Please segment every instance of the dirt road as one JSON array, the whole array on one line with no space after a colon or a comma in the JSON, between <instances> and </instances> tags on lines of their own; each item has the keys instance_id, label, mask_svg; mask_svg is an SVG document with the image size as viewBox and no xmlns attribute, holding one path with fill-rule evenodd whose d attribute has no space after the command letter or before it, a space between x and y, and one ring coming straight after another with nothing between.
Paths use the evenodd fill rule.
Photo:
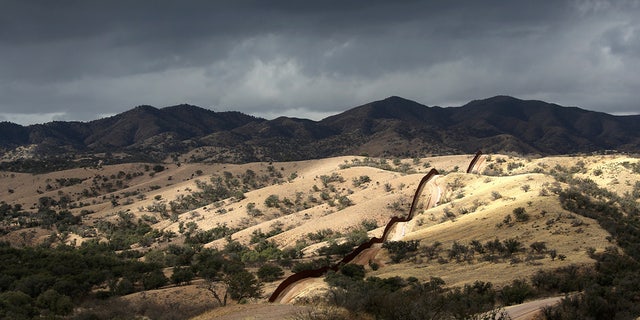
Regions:
<instances>
[{"instance_id":1,"label":"dirt road","mask_svg":"<svg viewBox=\"0 0 640 320\"><path fill-rule=\"evenodd\" d=\"M543 307L547 306L551 306L556 304L560 302L563 297L553 297L549 298L527 302L522 304L506 307L505 310L511 318L513 320L526 320L533 319L540 312Z\"/></svg>"},{"instance_id":2,"label":"dirt road","mask_svg":"<svg viewBox=\"0 0 640 320\"><path fill-rule=\"evenodd\" d=\"M442 191L437 182L438 177L436 174L427 186L431 190L425 202L425 207L428 208L435 207L439 202L441 197ZM400 222L396 223L395 227L392 233L389 237L389 240L394 241L399 241L403 239L407 232L411 232L411 231L415 222L412 218L412 220L405 222Z\"/></svg>"},{"instance_id":3,"label":"dirt road","mask_svg":"<svg viewBox=\"0 0 640 320\"><path fill-rule=\"evenodd\" d=\"M239 305L229 306L222 308L218 308L197 317L193 318L193 320L208 320L212 319L221 320L275 320L286 319L305 312L311 307L282 304L247 304L245 305Z\"/></svg>"}]
</instances>

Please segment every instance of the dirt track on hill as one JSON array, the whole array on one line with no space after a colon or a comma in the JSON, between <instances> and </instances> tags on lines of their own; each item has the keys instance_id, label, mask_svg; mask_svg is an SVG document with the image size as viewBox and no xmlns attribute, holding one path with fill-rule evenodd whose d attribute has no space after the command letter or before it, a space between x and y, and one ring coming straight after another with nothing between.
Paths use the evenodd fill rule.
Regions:
<instances>
[{"instance_id":1,"label":"dirt track on hill","mask_svg":"<svg viewBox=\"0 0 640 320\"><path fill-rule=\"evenodd\" d=\"M535 316L540 312L543 307L547 306L551 306L556 304L560 302L563 297L553 297L549 298L532 301L517 305L506 307L505 310L512 320L526 320L535 319Z\"/></svg>"},{"instance_id":2,"label":"dirt track on hill","mask_svg":"<svg viewBox=\"0 0 640 320\"><path fill-rule=\"evenodd\" d=\"M249 305L240 305L228 306L224 308L219 308L200 316L194 318L194 320L207 320L211 319L222 320L235 320L239 319L248 320L277 320L286 319L307 311L310 307L285 304L257 304Z\"/></svg>"},{"instance_id":3,"label":"dirt track on hill","mask_svg":"<svg viewBox=\"0 0 640 320\"><path fill-rule=\"evenodd\" d=\"M326 266L318 269L301 271L292 275L287 278L278 286L269 299L270 302L286 302L282 300L282 293L286 291L291 291L290 287L295 285L302 280L309 278L315 278L323 276L328 270L338 271L340 266L351 262L355 259L362 253L368 250L376 244L380 244L387 240L393 229L397 227L397 222L406 222L412 220L414 213L419 201L418 201L425 187L432 179L438 175L438 171L433 169L421 179L415 192L409 213L406 217L392 217L385 227L383 234L381 238L374 237L359 246L345 257L339 262L331 266ZM431 205L430 200L427 205Z\"/></svg>"},{"instance_id":4,"label":"dirt track on hill","mask_svg":"<svg viewBox=\"0 0 640 320\"><path fill-rule=\"evenodd\" d=\"M406 232L408 224L413 220L414 212L426 185L432 186L425 208L430 208L434 206L439 202L442 191L433 178L437 178L439 174L437 170L433 169L422 178L415 192L409 213L405 218L393 217L386 226L381 238L373 238L361 245L335 265L313 270L307 270L294 274L286 279L280 284L269 298L269 302L287 303L293 300L297 294L292 293L302 292L307 279L320 277L330 270L338 271L340 265L354 262L363 265L373 259L379 251L382 243L390 238L395 241L402 239ZM483 159L482 152L478 151L468 166L467 173L477 170ZM303 288L294 288L299 286Z\"/></svg>"}]
</instances>

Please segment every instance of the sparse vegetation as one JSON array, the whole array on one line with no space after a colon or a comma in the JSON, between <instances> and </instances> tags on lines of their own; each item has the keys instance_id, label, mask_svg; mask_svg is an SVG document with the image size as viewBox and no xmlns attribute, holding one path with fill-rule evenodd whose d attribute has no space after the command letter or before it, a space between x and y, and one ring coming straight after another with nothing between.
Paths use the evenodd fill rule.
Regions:
<instances>
[{"instance_id":1,"label":"sparse vegetation","mask_svg":"<svg viewBox=\"0 0 640 320\"><path fill-rule=\"evenodd\" d=\"M324 279L331 287L327 297L326 303L347 309L353 316L364 314L377 319L419 319L442 318L457 318L462 319L469 318L488 311L491 319L507 319L506 314L497 308L498 296L492 284L479 281L461 288L446 288L443 279L432 277L430 281L420 282L413 278L404 279L399 277L384 279L373 277L364 278L355 265L346 265L337 273L331 273ZM414 303L417 301L427 301L430 303Z\"/></svg>"},{"instance_id":2,"label":"sparse vegetation","mask_svg":"<svg viewBox=\"0 0 640 320\"><path fill-rule=\"evenodd\" d=\"M397 263L401 261L406 258L409 253L417 252L419 245L420 241L414 240L409 241L390 241L383 243L382 247L388 250L391 256L392 261Z\"/></svg>"},{"instance_id":3,"label":"sparse vegetation","mask_svg":"<svg viewBox=\"0 0 640 320\"><path fill-rule=\"evenodd\" d=\"M530 217L525 208L523 207L518 207L514 209L513 210L513 214L515 217L516 221L520 222L524 222L528 221Z\"/></svg>"},{"instance_id":4,"label":"sparse vegetation","mask_svg":"<svg viewBox=\"0 0 640 320\"><path fill-rule=\"evenodd\" d=\"M366 176L361 176L358 178L353 178L353 185L354 187L358 187L362 186L362 185L370 182L371 181L370 177L365 175Z\"/></svg>"},{"instance_id":5,"label":"sparse vegetation","mask_svg":"<svg viewBox=\"0 0 640 320\"><path fill-rule=\"evenodd\" d=\"M359 316L384 319L383 312L367 303L380 303L377 294L406 305L406 298L448 301L442 312L454 318L466 317L470 301L485 310L539 296L578 291L557 308L544 309L548 320L576 313L579 318L601 318L600 306L619 318L640 314L632 295L637 293L638 254L637 219L640 214L640 182L634 180L637 162L606 162L586 157L556 161L497 156L487 158L483 169L489 174L511 177L486 177L461 174L460 168L434 160L357 158L313 175L296 163L289 164L265 163L242 167L219 165L216 170L189 168L180 173L174 164L140 164L124 169L107 169L70 177L29 175L35 185L31 203L16 204L22 191L17 183L5 186L2 191L8 201L0 201L0 236L11 241L4 249L37 251L39 257L63 253L74 257L85 246L101 246L107 255L96 259L120 261L111 274L95 272L96 281L80 300L72 286L55 280L52 287L43 287L36 296L31 291L38 280L48 284L54 280L0 272L0 318L59 318L72 317L103 318L106 306L118 304L116 297L145 290L170 289L179 286L198 286L209 291L210 306L223 306L229 298L247 302L258 296L233 290L245 284L260 293L262 282L280 281L286 273L332 265L368 239L367 232L383 227L389 217L407 213L415 183L403 174L361 168L336 172L336 167L344 168L363 165L404 173L431 167L431 163L452 170L440 177L443 198L436 209L418 207L413 232L443 222L454 231L459 222L488 223L496 237L462 234L457 238L384 242L385 252L365 263L365 268L348 264L327 277L332 301L349 320ZM439 269L514 268L523 278L494 285L482 282L452 289L436 278L373 278L366 273L391 266L400 275L405 268L425 268L425 275ZM575 236L582 239L597 238L598 224L608 232L609 248L574 249L550 239ZM334 223L343 208L365 204L382 197L380 210L349 208L344 215L361 214L347 225ZM294 245L289 235L274 236L310 224ZM117 317L152 316L141 305ZM281 184L283 188L260 193L250 191ZM221 245L219 250L204 248L214 241ZM427 306L411 307L413 312L427 312ZM325 241L324 247L308 250L310 245ZM360 299L366 310L346 300ZM251 233L238 232L263 223ZM597 261L593 266L583 260L588 256ZM486 216L487 210L498 212L498 216ZM129 276L121 270L136 269ZM558 182L548 181L550 173ZM380 229L370 233L379 237Z\"/></svg>"}]
</instances>

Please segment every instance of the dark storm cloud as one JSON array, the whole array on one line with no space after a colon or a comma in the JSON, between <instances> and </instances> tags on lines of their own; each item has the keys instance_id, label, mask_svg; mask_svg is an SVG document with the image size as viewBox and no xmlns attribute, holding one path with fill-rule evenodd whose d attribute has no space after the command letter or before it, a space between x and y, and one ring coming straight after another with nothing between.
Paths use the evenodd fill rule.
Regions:
<instances>
[{"instance_id":1,"label":"dark storm cloud","mask_svg":"<svg viewBox=\"0 0 640 320\"><path fill-rule=\"evenodd\" d=\"M142 103L160 107L180 103L190 103L218 110L236 110L267 117L283 115L318 118L370 101L392 95L400 95L430 105L454 105L499 94L538 99L610 112L631 113L639 109L634 96L640 82L633 72L638 66L640 30L638 1L247 1L0 1L0 118L23 123L61 119L91 119L120 112Z\"/></svg>"}]
</instances>

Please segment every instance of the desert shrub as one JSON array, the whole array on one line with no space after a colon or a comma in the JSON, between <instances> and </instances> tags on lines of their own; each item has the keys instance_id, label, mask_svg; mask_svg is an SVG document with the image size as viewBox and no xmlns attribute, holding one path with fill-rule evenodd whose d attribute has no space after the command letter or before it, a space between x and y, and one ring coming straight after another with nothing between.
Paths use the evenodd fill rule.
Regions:
<instances>
[{"instance_id":1,"label":"desert shrub","mask_svg":"<svg viewBox=\"0 0 640 320\"><path fill-rule=\"evenodd\" d=\"M303 254L302 249L304 249L307 245L305 241L303 240L297 240L296 245L292 247L288 247L282 250L282 256L283 260L297 259L302 258Z\"/></svg>"},{"instance_id":2,"label":"desert shrub","mask_svg":"<svg viewBox=\"0 0 640 320\"><path fill-rule=\"evenodd\" d=\"M371 181L370 177L366 175L364 175L357 178L353 178L352 182L354 187L358 187Z\"/></svg>"},{"instance_id":3,"label":"desert shrub","mask_svg":"<svg viewBox=\"0 0 640 320\"><path fill-rule=\"evenodd\" d=\"M255 203L251 202L246 205L247 214L252 217L257 217L261 215L263 215L262 214L261 210L257 209Z\"/></svg>"},{"instance_id":4,"label":"desert shrub","mask_svg":"<svg viewBox=\"0 0 640 320\"><path fill-rule=\"evenodd\" d=\"M510 162L508 163L507 164L507 170L511 171L512 170L522 167L524 167L524 164L521 162Z\"/></svg>"},{"instance_id":5,"label":"desert shrub","mask_svg":"<svg viewBox=\"0 0 640 320\"><path fill-rule=\"evenodd\" d=\"M498 239L496 237L496 239L488 241L485 243L484 248L489 252L493 254L494 253L501 253L505 252L505 247L502 242Z\"/></svg>"},{"instance_id":6,"label":"desert shrub","mask_svg":"<svg viewBox=\"0 0 640 320\"><path fill-rule=\"evenodd\" d=\"M322 229L317 231L314 233L309 233L307 234L307 238L312 241L318 242L327 240L328 238L337 234L331 229L325 228L327 229Z\"/></svg>"},{"instance_id":7,"label":"desert shrub","mask_svg":"<svg viewBox=\"0 0 640 320\"><path fill-rule=\"evenodd\" d=\"M353 318L392 319L476 319L477 315L495 309L495 291L490 283L477 282L462 288L445 289L443 279L433 278L429 281L421 283L415 278L404 279L397 277L385 279L370 277L363 281L347 277L339 273L330 273L326 279L330 286L328 296L330 304L348 310ZM494 315L492 319L506 319L502 311L487 313Z\"/></svg>"},{"instance_id":8,"label":"desert shrub","mask_svg":"<svg viewBox=\"0 0 640 320\"><path fill-rule=\"evenodd\" d=\"M187 236L184 243L193 244L205 244L215 240L221 239L235 233L238 229L231 228L224 224L219 224L213 228L206 231L189 232L185 233Z\"/></svg>"},{"instance_id":9,"label":"desert shrub","mask_svg":"<svg viewBox=\"0 0 640 320\"><path fill-rule=\"evenodd\" d=\"M508 226L511 226L512 224L512 216L509 214L507 214L503 219L502 224L504 224Z\"/></svg>"},{"instance_id":10,"label":"desert shrub","mask_svg":"<svg viewBox=\"0 0 640 320\"><path fill-rule=\"evenodd\" d=\"M471 241L470 244L474 251L480 254L484 254L485 253L485 249L481 242L475 239Z\"/></svg>"},{"instance_id":11,"label":"desert shrub","mask_svg":"<svg viewBox=\"0 0 640 320\"><path fill-rule=\"evenodd\" d=\"M318 254L321 255L325 256L338 255L345 255L352 251L353 247L352 243L347 242L339 244L334 241L331 241L328 245L318 249Z\"/></svg>"},{"instance_id":12,"label":"desert shrub","mask_svg":"<svg viewBox=\"0 0 640 320\"><path fill-rule=\"evenodd\" d=\"M456 216L454 212L448 207L447 207L443 209L443 217L441 218L441 222L443 222L447 220L454 221L455 221Z\"/></svg>"},{"instance_id":13,"label":"desert shrub","mask_svg":"<svg viewBox=\"0 0 640 320\"><path fill-rule=\"evenodd\" d=\"M346 264L339 269L340 273L352 279L359 280L360 280L364 279L365 273L364 267L362 265L354 264Z\"/></svg>"},{"instance_id":14,"label":"desert shrub","mask_svg":"<svg viewBox=\"0 0 640 320\"><path fill-rule=\"evenodd\" d=\"M280 200L278 196L274 194L272 194L265 199L265 205L269 208L279 208L280 204Z\"/></svg>"},{"instance_id":15,"label":"desert shrub","mask_svg":"<svg viewBox=\"0 0 640 320\"><path fill-rule=\"evenodd\" d=\"M515 239L511 238L510 238L503 241L505 251L504 252L506 256L510 256L516 253L524 250L524 248L523 244L519 241Z\"/></svg>"},{"instance_id":16,"label":"desert shrub","mask_svg":"<svg viewBox=\"0 0 640 320\"><path fill-rule=\"evenodd\" d=\"M541 241L538 241L531 244L530 245L532 252L540 253L544 253L547 249L546 243Z\"/></svg>"},{"instance_id":17,"label":"desert shrub","mask_svg":"<svg viewBox=\"0 0 640 320\"><path fill-rule=\"evenodd\" d=\"M404 212L406 209L404 205L402 204L402 200L397 200L387 205L387 208L389 208L399 212Z\"/></svg>"},{"instance_id":18,"label":"desert shrub","mask_svg":"<svg viewBox=\"0 0 640 320\"><path fill-rule=\"evenodd\" d=\"M465 185L461 178L460 177L456 177L453 181L447 184L448 188L449 188L453 191L465 187Z\"/></svg>"},{"instance_id":19,"label":"desert shrub","mask_svg":"<svg viewBox=\"0 0 640 320\"><path fill-rule=\"evenodd\" d=\"M411 240L409 241L388 241L383 243L382 247L388 250L390 254L391 258L393 262L397 263L406 258L409 253L417 252L419 245L420 240Z\"/></svg>"},{"instance_id":20,"label":"desert shrub","mask_svg":"<svg viewBox=\"0 0 640 320\"><path fill-rule=\"evenodd\" d=\"M323 184L324 188L327 188L331 182L339 182L341 183L345 181L343 177L340 175L336 173L332 173L332 176L322 175L319 177L321 181Z\"/></svg>"},{"instance_id":21,"label":"desert shrub","mask_svg":"<svg viewBox=\"0 0 640 320\"><path fill-rule=\"evenodd\" d=\"M369 240L367 232L367 230L363 228L356 228L345 235L347 242L348 243L353 246L357 246L368 241Z\"/></svg>"},{"instance_id":22,"label":"desert shrub","mask_svg":"<svg viewBox=\"0 0 640 320\"><path fill-rule=\"evenodd\" d=\"M473 253L468 246L461 244L456 241L454 241L452 245L450 250L448 251L448 255L449 259L454 259L459 262L461 261L471 259L469 258L473 256Z\"/></svg>"},{"instance_id":23,"label":"desert shrub","mask_svg":"<svg viewBox=\"0 0 640 320\"><path fill-rule=\"evenodd\" d=\"M469 314L479 314L486 310L491 310L494 306L496 297L496 293L491 283L479 281L475 281L472 285L467 284L462 288L455 288L444 295L448 305L455 318L461 319L468 318Z\"/></svg>"},{"instance_id":24,"label":"desert shrub","mask_svg":"<svg viewBox=\"0 0 640 320\"><path fill-rule=\"evenodd\" d=\"M376 229L378 226L377 221L374 219L365 219L361 221L361 225L365 230L370 231Z\"/></svg>"},{"instance_id":25,"label":"desert shrub","mask_svg":"<svg viewBox=\"0 0 640 320\"><path fill-rule=\"evenodd\" d=\"M513 210L513 211L516 221L521 222L525 222L529 220L529 215L524 207L518 207Z\"/></svg>"},{"instance_id":26,"label":"desert shrub","mask_svg":"<svg viewBox=\"0 0 640 320\"><path fill-rule=\"evenodd\" d=\"M425 246L421 249L424 254L429 260L435 259L440 256L439 255L442 250L442 243L436 241L431 245Z\"/></svg>"},{"instance_id":27,"label":"desert shrub","mask_svg":"<svg viewBox=\"0 0 640 320\"><path fill-rule=\"evenodd\" d=\"M329 265L329 261L325 259L315 259L315 260L304 262L298 262L293 265L291 269L291 271L295 273L300 272L306 270L312 270L327 266Z\"/></svg>"},{"instance_id":28,"label":"desert shrub","mask_svg":"<svg viewBox=\"0 0 640 320\"><path fill-rule=\"evenodd\" d=\"M353 203L351 199L350 200L347 196L341 195L343 196L339 196L337 200L338 200L338 205L339 203L338 209L341 210L345 208L353 205Z\"/></svg>"},{"instance_id":29,"label":"desert shrub","mask_svg":"<svg viewBox=\"0 0 640 320\"><path fill-rule=\"evenodd\" d=\"M503 171L502 167L501 167L495 163L489 163L485 168L482 173L483 175L492 176L498 176L503 175L504 172Z\"/></svg>"},{"instance_id":30,"label":"desert shrub","mask_svg":"<svg viewBox=\"0 0 640 320\"><path fill-rule=\"evenodd\" d=\"M540 270L531 277L531 284L537 289L545 292L556 293L567 293L581 291L593 280L595 275L591 269L574 265L569 266L547 271Z\"/></svg>"},{"instance_id":31,"label":"desert shrub","mask_svg":"<svg viewBox=\"0 0 640 320\"><path fill-rule=\"evenodd\" d=\"M253 244L258 243L267 239L269 237L260 229L258 229L253 231L251 236L250 243L251 244Z\"/></svg>"}]
</instances>

